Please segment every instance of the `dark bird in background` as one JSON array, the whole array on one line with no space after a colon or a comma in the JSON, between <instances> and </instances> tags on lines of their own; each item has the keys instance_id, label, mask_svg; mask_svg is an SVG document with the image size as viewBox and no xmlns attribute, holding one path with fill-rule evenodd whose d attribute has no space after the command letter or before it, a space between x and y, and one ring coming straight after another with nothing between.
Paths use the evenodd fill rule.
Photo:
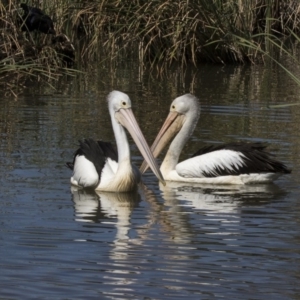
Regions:
<instances>
[{"instance_id":1,"label":"dark bird in background","mask_svg":"<svg viewBox=\"0 0 300 300\"><path fill-rule=\"evenodd\" d=\"M52 19L41 10L39 8L28 6L27 4L23 3L20 5L24 12L23 16L22 17L22 23L21 30L24 31L28 31L30 32L36 30L46 34L56 34L53 23Z\"/></svg>"}]
</instances>

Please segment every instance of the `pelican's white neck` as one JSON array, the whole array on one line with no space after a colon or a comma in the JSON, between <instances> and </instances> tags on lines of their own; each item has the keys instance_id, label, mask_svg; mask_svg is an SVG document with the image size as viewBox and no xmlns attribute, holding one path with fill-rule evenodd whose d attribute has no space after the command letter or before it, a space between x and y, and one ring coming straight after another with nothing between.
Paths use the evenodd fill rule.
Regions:
<instances>
[{"instance_id":1,"label":"pelican's white neck","mask_svg":"<svg viewBox=\"0 0 300 300\"><path fill-rule=\"evenodd\" d=\"M184 123L182 127L176 136L171 143L160 169L164 177L167 178L167 175L170 171L175 170L177 164L181 153L183 148L189 139L193 132L198 121L200 114L200 107L198 104L197 107L189 110L186 114L186 118Z\"/></svg>"},{"instance_id":2,"label":"pelican's white neck","mask_svg":"<svg viewBox=\"0 0 300 300\"><path fill-rule=\"evenodd\" d=\"M118 168L118 173L119 169L121 162L124 167L124 163L129 166L126 167L131 170L132 169L131 162L130 149L128 141L124 127L117 121L114 115L116 113L112 112L111 113L111 117L112 125L117 145L118 157L118 163L119 167Z\"/></svg>"}]
</instances>

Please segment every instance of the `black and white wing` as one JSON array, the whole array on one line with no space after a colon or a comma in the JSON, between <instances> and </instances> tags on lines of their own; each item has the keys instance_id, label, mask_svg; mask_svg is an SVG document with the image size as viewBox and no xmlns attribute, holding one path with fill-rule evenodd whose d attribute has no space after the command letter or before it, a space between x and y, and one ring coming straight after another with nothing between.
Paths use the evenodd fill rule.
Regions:
<instances>
[{"instance_id":1,"label":"black and white wing","mask_svg":"<svg viewBox=\"0 0 300 300\"><path fill-rule=\"evenodd\" d=\"M73 170L73 175L70 182L74 185L85 187L91 187L95 188L100 182L102 176L109 175L116 173L118 162L118 156L116 151L112 144L107 142L100 141L96 141L92 139L87 139L78 142L80 143L79 147L75 153L74 158L72 163L67 163L68 167Z\"/></svg>"},{"instance_id":2,"label":"black and white wing","mask_svg":"<svg viewBox=\"0 0 300 300\"><path fill-rule=\"evenodd\" d=\"M176 170L179 175L183 177L197 178L208 177L214 177L230 175L236 175L258 173L290 173L290 170L282 163L274 159L271 154L265 151L265 146L259 143L230 143L216 146L206 146L198 151L190 158L180 163L176 166Z\"/></svg>"}]
</instances>

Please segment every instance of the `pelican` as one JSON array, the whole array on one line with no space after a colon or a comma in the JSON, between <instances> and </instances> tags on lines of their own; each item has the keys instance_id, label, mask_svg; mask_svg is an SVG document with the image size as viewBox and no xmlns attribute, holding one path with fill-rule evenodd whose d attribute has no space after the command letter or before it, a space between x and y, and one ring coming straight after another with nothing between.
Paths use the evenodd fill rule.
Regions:
<instances>
[{"instance_id":1,"label":"pelican","mask_svg":"<svg viewBox=\"0 0 300 300\"><path fill-rule=\"evenodd\" d=\"M151 148L154 157L157 157L169 141L177 134L171 143L160 169L163 176L166 181L213 184L240 184L263 183L271 182L280 176L291 172L284 164L271 157L272 155L265 151L265 146L259 143L232 143L214 146L208 146L201 149L190 158L179 163L178 162L180 154L184 146L193 132L200 115L200 106L199 101L194 95L186 94L175 99L170 106L170 111ZM148 167L147 163L144 161L140 169L143 174Z\"/></svg>"},{"instance_id":2,"label":"pelican","mask_svg":"<svg viewBox=\"0 0 300 300\"><path fill-rule=\"evenodd\" d=\"M117 145L117 152L111 144L103 141L95 141L92 139L86 139L80 142L80 148L74 153L73 163L67 163L68 167L73 170L73 174L70 180L72 185L85 188L92 188L99 191L118 192L125 192L134 190L139 182L141 177L139 170L131 164L130 150L124 127L128 130L144 158L150 166L157 178L164 184L164 180L162 176L156 161L138 125L131 108L131 101L127 94L117 91L112 91L107 97L109 111L111 118L112 125Z\"/></svg>"}]
</instances>

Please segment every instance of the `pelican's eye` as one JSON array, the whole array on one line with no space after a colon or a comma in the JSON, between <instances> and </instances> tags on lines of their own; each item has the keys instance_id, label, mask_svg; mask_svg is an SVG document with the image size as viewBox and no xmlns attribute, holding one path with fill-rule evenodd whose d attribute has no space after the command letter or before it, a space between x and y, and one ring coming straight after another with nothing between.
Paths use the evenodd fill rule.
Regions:
<instances>
[{"instance_id":1,"label":"pelican's eye","mask_svg":"<svg viewBox=\"0 0 300 300\"><path fill-rule=\"evenodd\" d=\"M126 106L126 102L125 101L121 103L123 104L121 105Z\"/></svg>"},{"instance_id":2,"label":"pelican's eye","mask_svg":"<svg viewBox=\"0 0 300 300\"><path fill-rule=\"evenodd\" d=\"M172 109L175 109L175 105L172 105Z\"/></svg>"}]
</instances>

